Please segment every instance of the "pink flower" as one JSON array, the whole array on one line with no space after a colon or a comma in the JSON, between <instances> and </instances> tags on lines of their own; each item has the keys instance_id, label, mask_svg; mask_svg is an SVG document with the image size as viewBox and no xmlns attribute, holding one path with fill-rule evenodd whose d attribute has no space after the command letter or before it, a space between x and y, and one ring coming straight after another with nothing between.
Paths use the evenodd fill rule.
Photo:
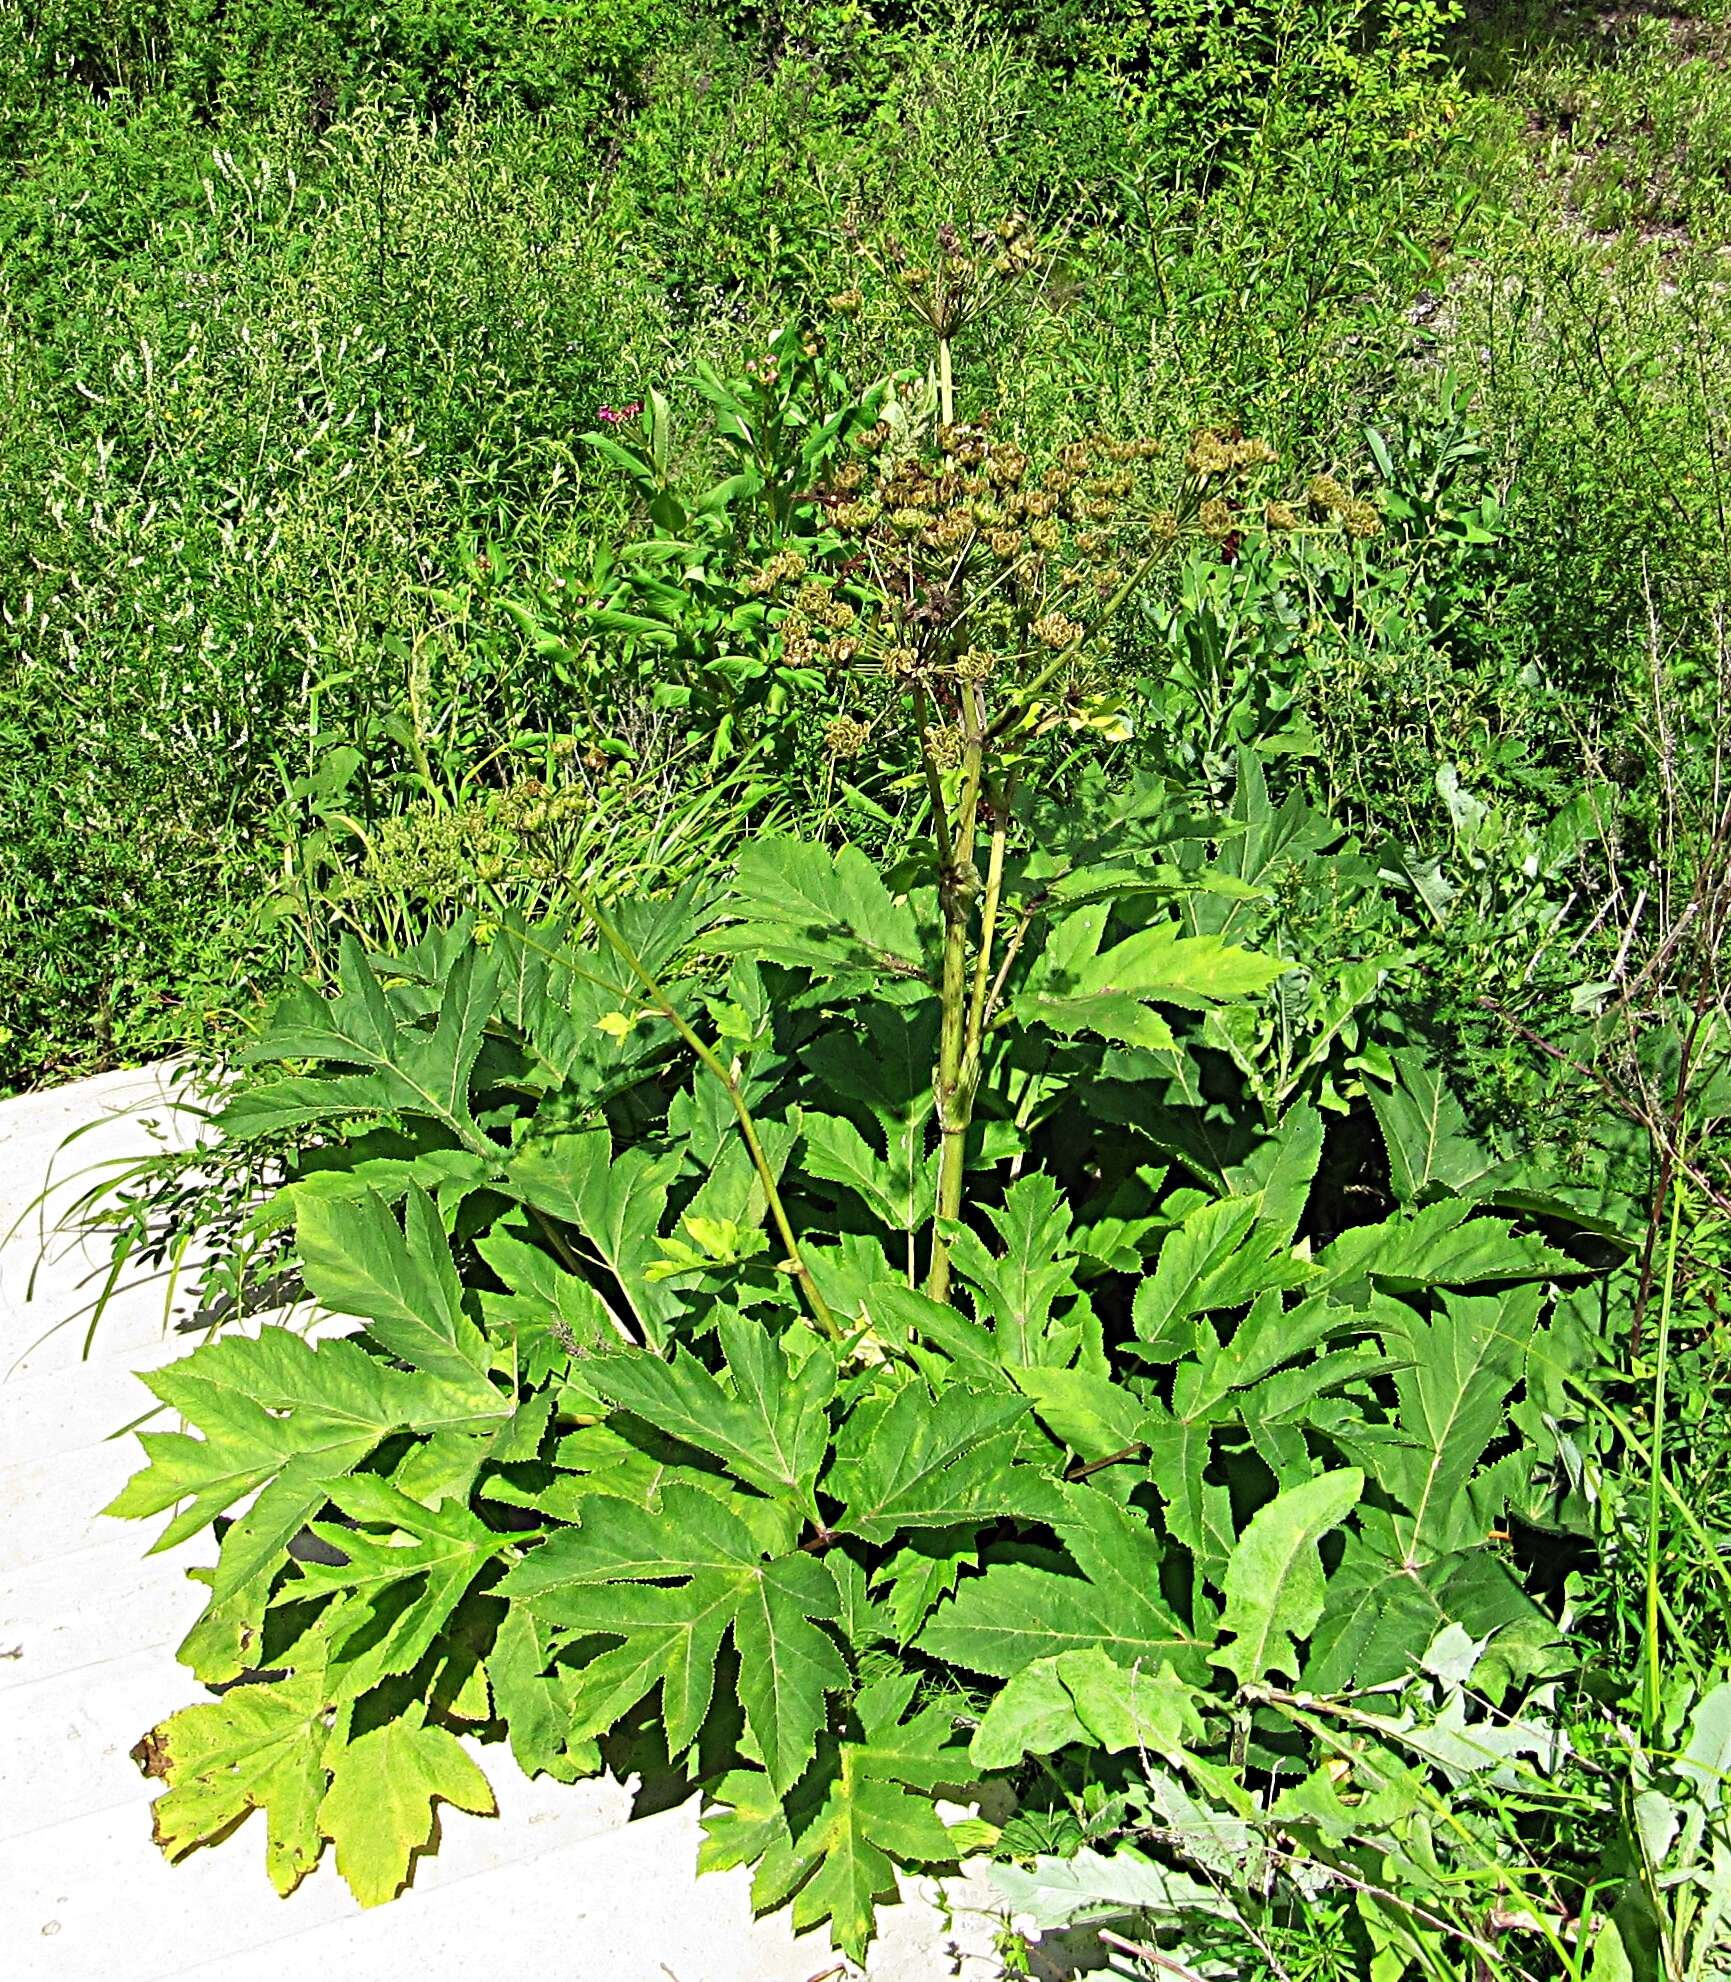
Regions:
<instances>
[{"instance_id":1,"label":"pink flower","mask_svg":"<svg viewBox=\"0 0 1731 1982\"><path fill-rule=\"evenodd\" d=\"M598 418L608 424L616 425L621 424L639 415L642 410L642 402L632 402L617 409L605 404L598 409Z\"/></svg>"}]
</instances>

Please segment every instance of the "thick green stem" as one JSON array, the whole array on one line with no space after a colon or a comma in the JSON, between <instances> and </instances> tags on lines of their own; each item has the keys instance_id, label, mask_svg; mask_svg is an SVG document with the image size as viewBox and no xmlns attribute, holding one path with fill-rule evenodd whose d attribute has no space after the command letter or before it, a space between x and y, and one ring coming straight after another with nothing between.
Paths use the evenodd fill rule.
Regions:
<instances>
[{"instance_id":1,"label":"thick green stem","mask_svg":"<svg viewBox=\"0 0 1731 1982\"><path fill-rule=\"evenodd\" d=\"M969 1006L968 935L979 882L973 859L979 803L984 773L983 723L977 702L970 699L961 786L953 837L944 852L940 891L945 927L941 996L940 1050L936 1086L936 1108L941 1136L936 1213L926 1291L932 1299L945 1303L949 1296L950 1254L942 1223L960 1215L967 1139L972 1113L971 1069L968 1064Z\"/></svg>"},{"instance_id":2,"label":"thick green stem","mask_svg":"<svg viewBox=\"0 0 1731 1982\"><path fill-rule=\"evenodd\" d=\"M1002 896L1003 876L1007 846L1009 809L1014 785L1013 778L1000 799L994 794L991 801L992 825L986 884L964 1044L964 1075L977 1082L978 1064L991 993L993 952Z\"/></svg>"},{"instance_id":3,"label":"thick green stem","mask_svg":"<svg viewBox=\"0 0 1731 1982\"><path fill-rule=\"evenodd\" d=\"M957 1217L960 1208L969 1113L961 1079L966 989L966 923L957 919L946 928L943 982L943 1014L937 1089L937 1109L941 1135L936 1215L940 1227L934 1229L926 1291L933 1300L948 1301L950 1277L949 1244L941 1229L942 1222Z\"/></svg>"}]
</instances>

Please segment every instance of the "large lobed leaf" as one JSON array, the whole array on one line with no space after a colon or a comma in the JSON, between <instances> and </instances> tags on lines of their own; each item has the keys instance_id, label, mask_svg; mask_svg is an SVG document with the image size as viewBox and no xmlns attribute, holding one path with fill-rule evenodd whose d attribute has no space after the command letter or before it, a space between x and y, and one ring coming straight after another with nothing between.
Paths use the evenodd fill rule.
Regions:
<instances>
[{"instance_id":1,"label":"large lobed leaf","mask_svg":"<svg viewBox=\"0 0 1731 1982\"><path fill-rule=\"evenodd\" d=\"M890 895L873 860L856 848L846 846L833 856L818 843L774 834L754 840L742 854L735 884L726 906L732 921L707 939L713 948L832 975L887 972L914 980L926 978L928 940L911 905Z\"/></svg>"},{"instance_id":2,"label":"large lobed leaf","mask_svg":"<svg viewBox=\"0 0 1731 1982\"><path fill-rule=\"evenodd\" d=\"M1066 1489L1064 1511L1054 1525L1081 1574L1020 1561L991 1564L981 1576L964 1582L927 1625L917 1643L922 1651L979 1673L1005 1679L1039 1659L1075 1650L1102 1649L1120 1666L1173 1667L1181 1676L1200 1682L1206 1673L1197 1640L1160 1597L1160 1546L1145 1520L1097 1489L1083 1486Z\"/></svg>"},{"instance_id":3,"label":"large lobed leaf","mask_svg":"<svg viewBox=\"0 0 1731 1982\"><path fill-rule=\"evenodd\" d=\"M267 1816L266 1867L279 1892L288 1894L317 1864L327 1837L335 1841L338 1869L363 1907L391 1900L406 1882L414 1854L432 1840L435 1802L444 1801L483 1815L496 1808L484 1775L451 1733L411 1712L349 1740L333 1721L327 1675L317 1667L268 1682L237 1686L215 1701L185 1709L146 1735L134 1752L146 1772L167 1784L153 1807L154 1838L171 1861L222 1837L255 1808Z\"/></svg>"},{"instance_id":4,"label":"large lobed leaf","mask_svg":"<svg viewBox=\"0 0 1731 1982\"><path fill-rule=\"evenodd\" d=\"M781 1342L762 1324L731 1313L719 1325L729 1382L726 1389L690 1351L676 1351L670 1363L643 1351L612 1356L591 1366L589 1381L603 1396L663 1431L720 1459L736 1476L768 1494L785 1496L815 1520L814 1484L829 1451L828 1407L836 1386L836 1358L826 1346L813 1344L800 1366L792 1369Z\"/></svg>"},{"instance_id":5,"label":"large lobed leaf","mask_svg":"<svg viewBox=\"0 0 1731 1982\"><path fill-rule=\"evenodd\" d=\"M700 1871L756 1863L752 1903L761 1911L792 1900L793 1924L802 1930L828 1920L836 1946L861 1961L875 1926L875 1902L894 1893L897 1865L916 1869L957 1859L964 1846L936 1813L929 1793L941 1784L968 1780L972 1772L966 1750L954 1740L952 1717L934 1704L903 1720L918 1682L915 1673L894 1674L862 1690L853 1705L861 1736L831 1744L792 1804L785 1808L768 1778L754 1771L736 1771L723 1778L714 1791L721 1808L705 1817Z\"/></svg>"},{"instance_id":6,"label":"large lobed leaf","mask_svg":"<svg viewBox=\"0 0 1731 1982\"><path fill-rule=\"evenodd\" d=\"M776 1792L788 1791L814 1755L827 1695L846 1681L848 1668L818 1620L836 1616L837 1586L816 1556L798 1551L771 1556L735 1508L692 1485L668 1485L654 1511L603 1495L585 1502L581 1525L557 1533L512 1569L500 1590L569 1634L616 1636L623 1642L582 1668L571 1728L576 1736L602 1732L658 1684L669 1743L676 1753L694 1740L708 1709L721 1641L730 1630L739 1660L739 1688L748 1726Z\"/></svg>"},{"instance_id":7,"label":"large lobed leaf","mask_svg":"<svg viewBox=\"0 0 1731 1982\"><path fill-rule=\"evenodd\" d=\"M1030 1414L1027 1402L1015 1394L974 1392L956 1383L934 1397L916 1381L905 1386L883 1409L857 1409L839 1439L836 1458L825 1480L825 1489L845 1504L837 1526L872 1542L886 1541L903 1529L942 1528L999 1515L1046 1521L1063 1514L1061 1491L1038 1464L1021 1463L1018 1423Z\"/></svg>"},{"instance_id":8,"label":"large lobed leaf","mask_svg":"<svg viewBox=\"0 0 1731 1982\"><path fill-rule=\"evenodd\" d=\"M1328 1473L1281 1493L1252 1517L1235 1547L1226 1570L1223 1628L1229 1635L1211 1656L1244 1686L1278 1669L1295 1678L1300 1668L1294 1640L1307 1638L1322 1614L1326 1591L1316 1543L1345 1519L1363 1492L1364 1476L1354 1468Z\"/></svg>"},{"instance_id":9,"label":"large lobed leaf","mask_svg":"<svg viewBox=\"0 0 1731 1982\"><path fill-rule=\"evenodd\" d=\"M1160 1004L1198 1011L1263 992L1289 968L1284 963L1228 944L1216 935L1185 936L1176 921L1142 929L1102 951L1100 947L1111 912L1110 902L1095 902L1055 923L1036 963L1010 1008L1024 1023L1039 1024L1068 1037L1083 1032L1121 1044L1159 1049L1175 1043L1169 1024L1150 1006Z\"/></svg>"},{"instance_id":10,"label":"large lobed leaf","mask_svg":"<svg viewBox=\"0 0 1731 1982\"><path fill-rule=\"evenodd\" d=\"M155 1395L200 1432L141 1432L148 1461L104 1511L119 1517L144 1517L185 1502L154 1546L166 1549L196 1533L250 1493L258 1496L225 1533L212 1594L218 1603L249 1585L258 1590L280 1564L289 1542L328 1499L332 1486L360 1466L393 1431L487 1433L511 1416L512 1399L472 1378L458 1385L431 1373L397 1371L349 1339L310 1344L288 1329L267 1326L255 1337L220 1337L176 1365L143 1378Z\"/></svg>"},{"instance_id":11,"label":"large lobed leaf","mask_svg":"<svg viewBox=\"0 0 1731 1982\"><path fill-rule=\"evenodd\" d=\"M419 1013L384 989L355 938L344 937L335 992L328 999L310 984L295 985L280 1001L262 1037L244 1056L250 1063L312 1059L366 1072L325 1078L292 1077L237 1092L216 1120L226 1135L246 1139L358 1113L397 1113L430 1118L471 1148L483 1144L469 1109L469 1084L498 987L498 964L479 946L464 946L448 968L433 1026L422 1025Z\"/></svg>"}]
</instances>

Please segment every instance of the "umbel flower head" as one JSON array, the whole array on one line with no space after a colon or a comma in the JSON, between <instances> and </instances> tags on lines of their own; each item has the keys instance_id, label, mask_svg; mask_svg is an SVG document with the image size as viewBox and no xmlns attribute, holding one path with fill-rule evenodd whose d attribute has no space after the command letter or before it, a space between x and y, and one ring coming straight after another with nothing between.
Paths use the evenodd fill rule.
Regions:
<instances>
[{"instance_id":1,"label":"umbel flower head","mask_svg":"<svg viewBox=\"0 0 1731 1982\"><path fill-rule=\"evenodd\" d=\"M767 623L788 666L846 679L845 700L823 729L824 747L837 758L857 755L874 735L908 735L934 773L947 776L986 735L1032 738L1087 717L1110 664L1105 628L1155 563L1182 539L1213 544L1222 558L1236 557L1247 536L1318 528L1362 536L1378 526L1376 511L1330 478L1318 477L1295 503L1258 486L1276 463L1272 446L1238 432L1204 429L1177 452L1176 474L1151 436L1079 436L1043 462L987 419L942 421L893 401L830 467L815 493L820 521L802 550L776 550L745 582L767 604ZM945 236L936 262L965 256L965 242Z\"/></svg>"},{"instance_id":2,"label":"umbel flower head","mask_svg":"<svg viewBox=\"0 0 1731 1982\"><path fill-rule=\"evenodd\" d=\"M825 729L825 745L830 754L839 758L855 757L865 747L870 735L870 725L852 716L842 715L831 719Z\"/></svg>"},{"instance_id":3,"label":"umbel flower head","mask_svg":"<svg viewBox=\"0 0 1731 1982\"><path fill-rule=\"evenodd\" d=\"M992 223L967 230L951 219L940 223L926 243L914 245L888 234L872 245L858 219L850 219L842 229L856 260L873 268L912 315L926 323L940 338L951 339L1040 270L1046 254L1027 216L1017 210ZM861 290L852 284L827 298L831 311L838 316L855 316L864 303Z\"/></svg>"}]
</instances>

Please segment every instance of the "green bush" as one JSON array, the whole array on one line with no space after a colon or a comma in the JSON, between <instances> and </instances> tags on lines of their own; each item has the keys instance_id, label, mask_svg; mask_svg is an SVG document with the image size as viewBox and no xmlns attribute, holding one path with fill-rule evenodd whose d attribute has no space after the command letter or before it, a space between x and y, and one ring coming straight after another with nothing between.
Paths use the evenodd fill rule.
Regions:
<instances>
[{"instance_id":1,"label":"green bush","mask_svg":"<svg viewBox=\"0 0 1731 1982\"><path fill-rule=\"evenodd\" d=\"M557 106L602 121L637 91L644 62L670 31L671 16L662 0L590 0L554 7L527 0L407 0L383 7L357 0L36 0L24 0L21 38L40 82L69 80L99 93L169 91L197 106L252 111L274 102L286 90L304 95L311 117L325 119L360 96L382 89L422 112L441 114L466 101L539 110Z\"/></svg>"}]
</instances>

